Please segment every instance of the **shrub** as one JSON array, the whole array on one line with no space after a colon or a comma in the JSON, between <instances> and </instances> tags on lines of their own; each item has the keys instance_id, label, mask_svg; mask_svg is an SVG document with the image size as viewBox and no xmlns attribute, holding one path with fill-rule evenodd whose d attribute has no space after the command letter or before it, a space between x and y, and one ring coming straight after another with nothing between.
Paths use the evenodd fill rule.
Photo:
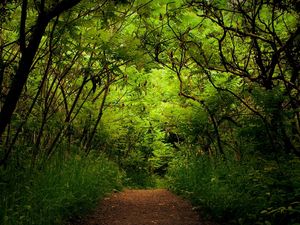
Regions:
<instances>
[{"instance_id":1,"label":"shrub","mask_svg":"<svg viewBox=\"0 0 300 225\"><path fill-rule=\"evenodd\" d=\"M180 158L173 162L168 173L169 185L172 190L192 200L195 205L199 206L208 212L217 219L232 224L275 224L279 225L296 224L297 219L299 221L299 210L300 204L297 200L300 196L300 178L296 175L300 170L300 162L294 158L277 161L258 159L239 161L232 161L204 156L202 157L194 157L190 159Z\"/></svg>"},{"instance_id":2,"label":"shrub","mask_svg":"<svg viewBox=\"0 0 300 225\"><path fill-rule=\"evenodd\" d=\"M82 214L95 205L98 199L103 197L107 193L115 189L121 188L120 182L121 178L116 165L110 162L104 156L96 157L83 157L79 155L72 155L68 160L56 157L41 170L35 169L16 169L12 167L0 171L1 175L0 190L1 193L0 204L1 211L0 216L0 223L4 225L41 225L60 224L69 217Z\"/></svg>"}]
</instances>

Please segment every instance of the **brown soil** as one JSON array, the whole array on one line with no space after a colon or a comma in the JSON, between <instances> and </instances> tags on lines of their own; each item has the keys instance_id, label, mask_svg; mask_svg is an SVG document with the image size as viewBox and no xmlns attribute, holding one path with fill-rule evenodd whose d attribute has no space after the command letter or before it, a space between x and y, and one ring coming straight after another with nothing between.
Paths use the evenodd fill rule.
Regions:
<instances>
[{"instance_id":1,"label":"brown soil","mask_svg":"<svg viewBox=\"0 0 300 225\"><path fill-rule=\"evenodd\" d=\"M93 213L82 220L72 223L72 225L207 225L211 224L200 220L199 216L188 202L164 189L157 189L153 190L126 190L120 193L116 193L104 199L99 206Z\"/></svg>"}]
</instances>

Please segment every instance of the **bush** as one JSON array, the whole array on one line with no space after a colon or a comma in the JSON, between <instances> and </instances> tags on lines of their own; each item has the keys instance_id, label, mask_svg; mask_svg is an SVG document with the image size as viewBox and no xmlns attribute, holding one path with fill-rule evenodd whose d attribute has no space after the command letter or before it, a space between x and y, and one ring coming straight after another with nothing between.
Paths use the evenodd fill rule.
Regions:
<instances>
[{"instance_id":1,"label":"bush","mask_svg":"<svg viewBox=\"0 0 300 225\"><path fill-rule=\"evenodd\" d=\"M213 216L219 221L234 224L275 224L279 225L296 224L296 221L300 219L300 202L296 200L300 198L300 179L298 175L300 170L300 163L298 159L281 159L281 161L275 161L259 159L240 161L226 161L223 159L213 159L206 156L201 157L195 157L190 159L180 158L174 161L168 172L169 185L172 190L192 200L194 204L201 207Z\"/></svg>"},{"instance_id":2,"label":"bush","mask_svg":"<svg viewBox=\"0 0 300 225\"><path fill-rule=\"evenodd\" d=\"M1 195L0 202L1 213L0 214L0 223L4 225L45 225L60 224L71 216L75 216L84 213L96 204L97 200L113 190L121 188L120 182L121 178L116 165L110 162L104 157L82 157L79 155L74 155L67 160L57 157L40 170L36 169L16 169L12 167L0 171L1 175L0 188Z\"/></svg>"}]
</instances>

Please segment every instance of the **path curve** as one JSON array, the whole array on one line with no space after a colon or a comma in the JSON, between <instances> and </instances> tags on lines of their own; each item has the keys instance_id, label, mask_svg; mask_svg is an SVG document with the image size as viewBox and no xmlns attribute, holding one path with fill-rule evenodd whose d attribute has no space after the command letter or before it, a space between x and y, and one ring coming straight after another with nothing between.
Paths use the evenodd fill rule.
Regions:
<instances>
[{"instance_id":1,"label":"path curve","mask_svg":"<svg viewBox=\"0 0 300 225\"><path fill-rule=\"evenodd\" d=\"M208 225L208 223L201 222L199 217L195 211L193 211L192 206L188 202L164 189L155 189L151 190L126 190L120 193L115 193L109 197L105 198L97 209L90 215L80 222L71 225Z\"/></svg>"}]
</instances>

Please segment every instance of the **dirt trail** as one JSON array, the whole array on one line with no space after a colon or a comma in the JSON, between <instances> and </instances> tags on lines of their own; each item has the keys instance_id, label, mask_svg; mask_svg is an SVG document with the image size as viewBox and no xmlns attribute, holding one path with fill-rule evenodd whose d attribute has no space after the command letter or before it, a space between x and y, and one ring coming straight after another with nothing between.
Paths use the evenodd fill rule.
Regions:
<instances>
[{"instance_id":1,"label":"dirt trail","mask_svg":"<svg viewBox=\"0 0 300 225\"><path fill-rule=\"evenodd\" d=\"M192 206L186 201L164 189L156 189L154 190L126 190L120 193L116 193L111 196L104 199L98 208L90 215L80 222L72 223L72 225L210 225L211 223L202 222L195 211L193 211Z\"/></svg>"}]
</instances>

